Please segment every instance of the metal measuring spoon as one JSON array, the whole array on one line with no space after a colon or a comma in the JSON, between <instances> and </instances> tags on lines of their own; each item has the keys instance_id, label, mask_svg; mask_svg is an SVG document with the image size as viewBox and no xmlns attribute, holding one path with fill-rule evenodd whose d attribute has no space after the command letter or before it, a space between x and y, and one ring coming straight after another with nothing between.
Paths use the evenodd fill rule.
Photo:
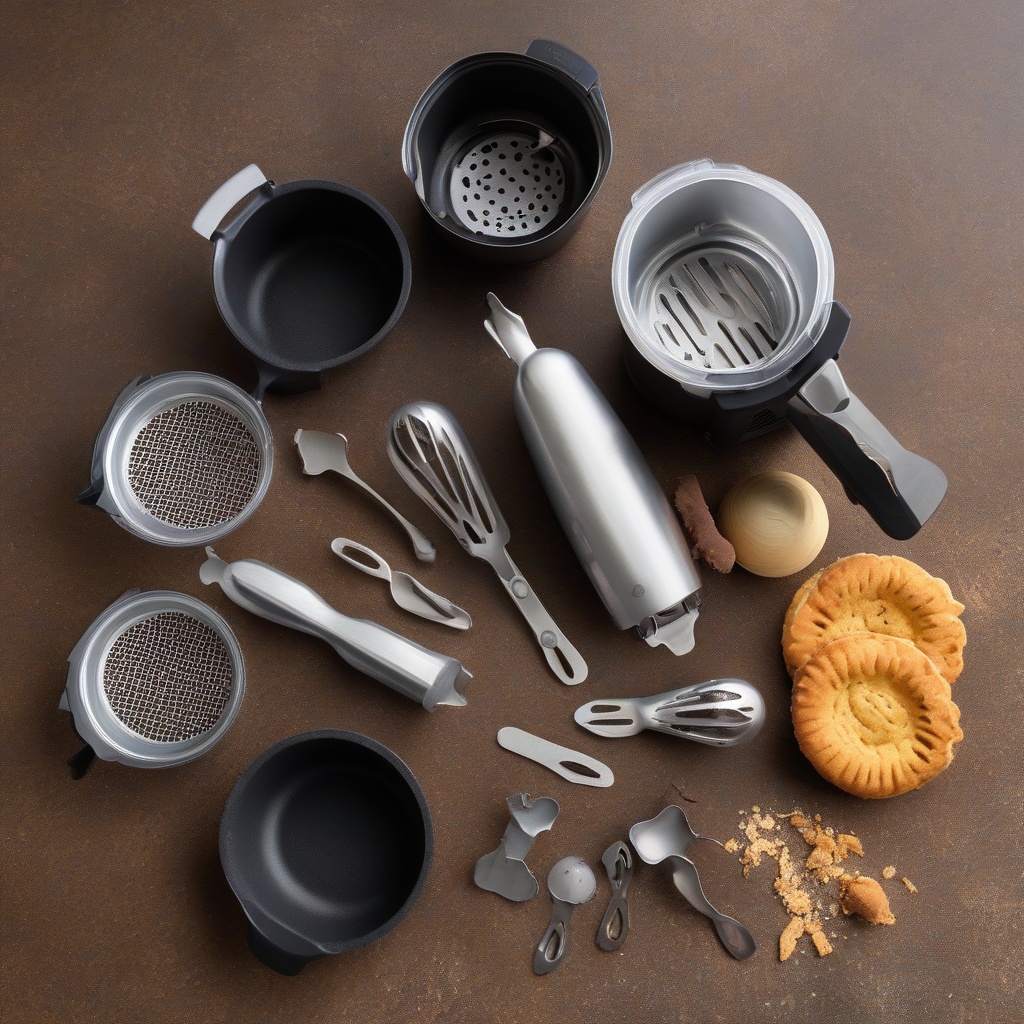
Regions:
<instances>
[{"instance_id":1,"label":"metal measuring spoon","mask_svg":"<svg viewBox=\"0 0 1024 1024\"><path fill-rule=\"evenodd\" d=\"M336 538L331 543L331 550L346 563L370 575L388 582L393 600L403 609L423 618L461 630L468 629L472 622L470 615L452 602L430 590L410 575L401 571L392 570L382 557L366 546L345 538ZM362 555L368 562L354 556L351 552L356 552Z\"/></svg>"},{"instance_id":2,"label":"metal measuring spoon","mask_svg":"<svg viewBox=\"0 0 1024 1024\"><path fill-rule=\"evenodd\" d=\"M420 561L433 562L436 556L436 551L431 541L414 525L403 516L353 471L349 464L347 454L347 438L342 434L298 429L293 439L303 463L303 472L307 475L319 475L327 471L333 471L358 486L373 498L393 517L406 533L412 543L415 555Z\"/></svg>"},{"instance_id":3,"label":"metal measuring spoon","mask_svg":"<svg viewBox=\"0 0 1024 1024\"><path fill-rule=\"evenodd\" d=\"M558 861L549 872L547 883L553 904L551 923L536 948L533 965L534 972L539 975L545 975L555 969L563 960L569 945L567 926L575 906L587 902L596 892L596 878L592 870L581 858L570 856Z\"/></svg>"},{"instance_id":4,"label":"metal measuring spoon","mask_svg":"<svg viewBox=\"0 0 1024 1024\"><path fill-rule=\"evenodd\" d=\"M633 874L633 860L628 846L621 841L616 841L602 854L602 862L605 867L612 891L612 896L603 919L598 929L595 941L599 948L608 951L614 951L620 948L624 942L629 928L627 897L628 888Z\"/></svg>"},{"instance_id":5,"label":"metal measuring spoon","mask_svg":"<svg viewBox=\"0 0 1024 1024\"><path fill-rule=\"evenodd\" d=\"M721 941L729 953L738 959L746 959L756 951L756 944L749 931L739 922L723 914L710 904L702 890L696 866L684 855L693 844L702 839L722 844L698 833L690 826L682 809L675 805L669 805L654 818L635 824L630 830L630 839L639 856L645 863L654 864L668 861L672 870L674 885L693 907L710 918Z\"/></svg>"}]
</instances>

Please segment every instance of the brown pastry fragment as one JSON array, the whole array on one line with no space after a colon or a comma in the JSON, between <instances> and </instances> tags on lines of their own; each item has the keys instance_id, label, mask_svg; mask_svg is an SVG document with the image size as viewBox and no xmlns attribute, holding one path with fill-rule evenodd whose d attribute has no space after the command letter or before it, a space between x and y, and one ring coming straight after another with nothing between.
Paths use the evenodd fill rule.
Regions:
<instances>
[{"instance_id":1,"label":"brown pastry fragment","mask_svg":"<svg viewBox=\"0 0 1024 1024\"><path fill-rule=\"evenodd\" d=\"M684 474L679 480L675 494L675 506L681 517L690 542L693 557L704 562L721 573L729 573L735 565L735 551L731 543L721 535L705 501L697 477L692 474Z\"/></svg>"},{"instance_id":2,"label":"brown pastry fragment","mask_svg":"<svg viewBox=\"0 0 1024 1024\"><path fill-rule=\"evenodd\" d=\"M788 960L795 950L798 939L805 933L805 921L799 917L792 917L780 936L779 943L779 957L782 962Z\"/></svg>"},{"instance_id":3,"label":"brown pastry fragment","mask_svg":"<svg viewBox=\"0 0 1024 1024\"><path fill-rule=\"evenodd\" d=\"M881 886L875 879L865 876L856 876L844 875L840 880L839 897L841 909L848 915L854 914L873 924L891 925L896 922L887 898Z\"/></svg>"},{"instance_id":4,"label":"brown pastry fragment","mask_svg":"<svg viewBox=\"0 0 1024 1024\"><path fill-rule=\"evenodd\" d=\"M896 874L896 870L895 866L889 866L883 867L882 874L883 878L888 880L894 878Z\"/></svg>"},{"instance_id":5,"label":"brown pastry fragment","mask_svg":"<svg viewBox=\"0 0 1024 1024\"><path fill-rule=\"evenodd\" d=\"M918 891L918 889L914 883L910 879L906 877L902 877L902 882L910 894L916 894Z\"/></svg>"},{"instance_id":6,"label":"brown pastry fragment","mask_svg":"<svg viewBox=\"0 0 1024 1024\"><path fill-rule=\"evenodd\" d=\"M820 923L816 920L812 919L805 922L805 932L810 935L819 957L827 956L833 952L833 948Z\"/></svg>"}]
</instances>

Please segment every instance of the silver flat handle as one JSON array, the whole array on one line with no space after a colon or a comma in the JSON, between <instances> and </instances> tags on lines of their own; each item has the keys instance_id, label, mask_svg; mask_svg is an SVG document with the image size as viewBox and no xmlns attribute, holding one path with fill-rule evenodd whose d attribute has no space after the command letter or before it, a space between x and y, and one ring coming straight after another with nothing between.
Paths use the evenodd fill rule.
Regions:
<instances>
[{"instance_id":1,"label":"silver flat handle","mask_svg":"<svg viewBox=\"0 0 1024 1024\"><path fill-rule=\"evenodd\" d=\"M586 754L557 744L515 727L503 727L497 734L497 742L505 749L534 761L573 783L600 788L610 787L614 782L614 774L608 766Z\"/></svg>"},{"instance_id":2,"label":"silver flat handle","mask_svg":"<svg viewBox=\"0 0 1024 1024\"><path fill-rule=\"evenodd\" d=\"M268 179L255 164L250 164L234 175L221 185L202 206L192 223L192 228L203 237L210 241L227 214L236 205L250 193L267 183Z\"/></svg>"},{"instance_id":3,"label":"silver flat handle","mask_svg":"<svg viewBox=\"0 0 1024 1024\"><path fill-rule=\"evenodd\" d=\"M583 682L588 674L587 664L579 653L561 632L548 612L508 555L507 550L503 550L502 555L491 563L515 604L533 632L552 671L559 680L567 685L576 685Z\"/></svg>"},{"instance_id":4,"label":"silver flat handle","mask_svg":"<svg viewBox=\"0 0 1024 1024\"><path fill-rule=\"evenodd\" d=\"M271 566L255 560L243 560L227 564L207 548L208 559L199 572L204 584L218 583L232 601L256 615L296 630L316 636L330 644L348 664L430 710L439 704L462 706L468 702L455 687L466 670L455 659L427 649L373 622L350 618L335 610L318 594L306 585Z\"/></svg>"},{"instance_id":5,"label":"silver flat handle","mask_svg":"<svg viewBox=\"0 0 1024 1024\"><path fill-rule=\"evenodd\" d=\"M787 406L787 417L841 481L851 499L860 504L886 533L897 539L907 539L913 536L936 510L947 489L947 478L936 465L902 447L848 387L834 359L829 359L803 385Z\"/></svg>"}]
</instances>

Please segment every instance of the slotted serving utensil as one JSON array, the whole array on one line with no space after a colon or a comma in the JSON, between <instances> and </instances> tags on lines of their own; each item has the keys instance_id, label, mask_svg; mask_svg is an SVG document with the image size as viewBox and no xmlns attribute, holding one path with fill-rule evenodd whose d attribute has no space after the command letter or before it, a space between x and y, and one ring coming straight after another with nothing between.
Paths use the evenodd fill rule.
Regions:
<instances>
[{"instance_id":1,"label":"slotted serving utensil","mask_svg":"<svg viewBox=\"0 0 1024 1024\"><path fill-rule=\"evenodd\" d=\"M331 543L331 549L337 556L351 566L388 583L392 597L397 604L406 611L434 622L462 630L468 629L472 622L470 615L450 601L434 592L405 572L393 570L381 556L366 546L345 538L336 538Z\"/></svg>"},{"instance_id":2,"label":"slotted serving utensil","mask_svg":"<svg viewBox=\"0 0 1024 1024\"><path fill-rule=\"evenodd\" d=\"M551 922L535 949L533 968L536 974L545 975L557 968L564 959L569 947L568 924L575 907L590 900L596 892L596 879L592 870L581 858L572 856L561 859L553 866L546 879L553 906Z\"/></svg>"},{"instance_id":3,"label":"slotted serving utensil","mask_svg":"<svg viewBox=\"0 0 1024 1024\"><path fill-rule=\"evenodd\" d=\"M574 720L585 729L603 737L628 737L649 729L712 746L732 746L750 741L758 734L765 720L765 706L759 691L751 684L743 680L727 678L706 681L644 698L611 698L597 700L581 706L574 714Z\"/></svg>"},{"instance_id":4,"label":"slotted serving utensil","mask_svg":"<svg viewBox=\"0 0 1024 1024\"><path fill-rule=\"evenodd\" d=\"M432 402L414 402L401 407L392 415L387 446L393 464L405 481L450 529L468 553L491 564L519 610L529 624L553 673L562 682L571 686L586 680L587 664L559 629L505 550L511 535L470 445L452 412Z\"/></svg>"},{"instance_id":5,"label":"slotted serving utensil","mask_svg":"<svg viewBox=\"0 0 1024 1024\"><path fill-rule=\"evenodd\" d=\"M598 947L606 951L616 951L624 944L629 928L629 918L627 896L634 869L633 857L627 844L619 840L610 845L601 857L612 891L612 895L604 916L597 932L595 941Z\"/></svg>"},{"instance_id":6,"label":"slotted serving utensil","mask_svg":"<svg viewBox=\"0 0 1024 1024\"><path fill-rule=\"evenodd\" d=\"M244 692L244 668L240 649L227 623L210 607L182 593L130 590L96 618L71 653L66 687L59 706L73 716L75 730L86 746L68 762L74 778L81 778L96 758L140 767L155 768L182 764L203 755L223 736L238 712Z\"/></svg>"}]
</instances>

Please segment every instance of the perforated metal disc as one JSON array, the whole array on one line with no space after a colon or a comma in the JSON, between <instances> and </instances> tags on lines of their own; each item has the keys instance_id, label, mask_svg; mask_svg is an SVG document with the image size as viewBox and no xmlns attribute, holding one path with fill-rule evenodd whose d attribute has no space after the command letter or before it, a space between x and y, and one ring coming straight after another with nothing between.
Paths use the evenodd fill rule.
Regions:
<instances>
[{"instance_id":1,"label":"perforated metal disc","mask_svg":"<svg viewBox=\"0 0 1024 1024\"><path fill-rule=\"evenodd\" d=\"M188 740L207 732L214 727L228 705L234 678L234 667L227 645L219 634L207 624L183 611L161 613L144 619L125 629L111 645L103 664L103 690L112 711L127 728L150 740L168 743Z\"/></svg>"},{"instance_id":2,"label":"perforated metal disc","mask_svg":"<svg viewBox=\"0 0 1024 1024\"><path fill-rule=\"evenodd\" d=\"M704 369L725 370L758 366L775 352L797 314L795 295L782 270L758 253L724 245L704 246L669 259L654 275L645 292L644 306L651 329L667 353L678 362Z\"/></svg>"},{"instance_id":3,"label":"perforated metal disc","mask_svg":"<svg viewBox=\"0 0 1024 1024\"><path fill-rule=\"evenodd\" d=\"M151 516L173 527L188 530L206 528L231 521L244 510L255 494L260 482L262 461L260 445L243 419L220 404L208 400L192 399L176 404L154 416L137 434L128 455L127 481L139 503Z\"/></svg>"},{"instance_id":4,"label":"perforated metal disc","mask_svg":"<svg viewBox=\"0 0 1024 1024\"><path fill-rule=\"evenodd\" d=\"M464 226L475 233L492 237L520 237L532 235L546 228L560 212L566 193L565 171L561 159L551 147L538 145L538 136L514 131L503 131L476 139L452 166L450 184L450 200L452 213Z\"/></svg>"}]
</instances>

